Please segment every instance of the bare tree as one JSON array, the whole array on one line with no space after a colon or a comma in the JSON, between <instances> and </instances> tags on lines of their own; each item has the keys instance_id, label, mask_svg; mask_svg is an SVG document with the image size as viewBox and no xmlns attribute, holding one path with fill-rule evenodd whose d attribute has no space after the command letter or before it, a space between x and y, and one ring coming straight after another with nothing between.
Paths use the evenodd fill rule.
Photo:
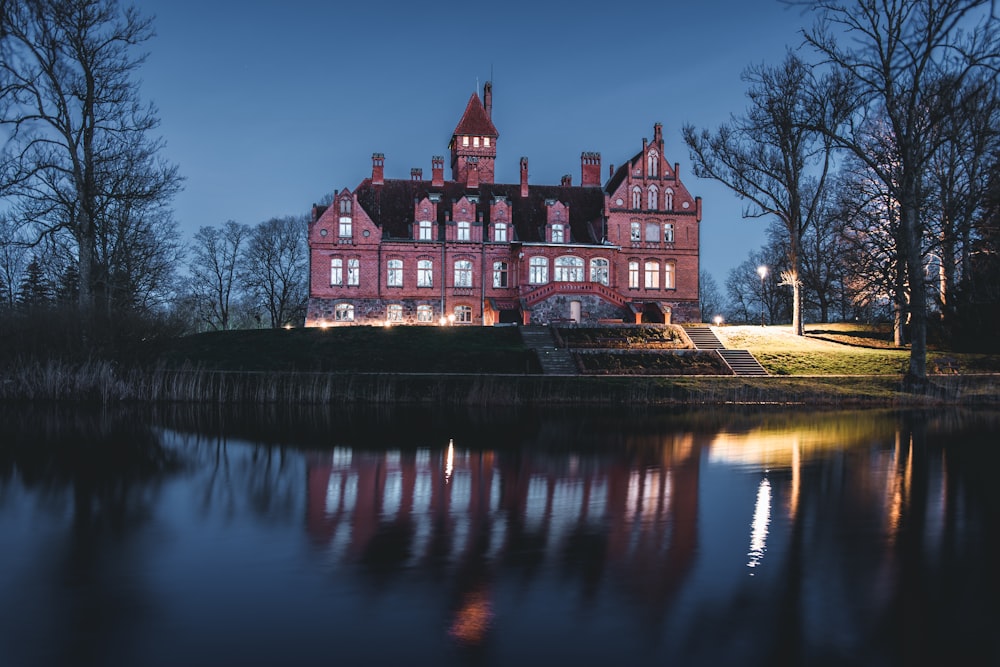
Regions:
<instances>
[{"instance_id":1,"label":"bare tree","mask_svg":"<svg viewBox=\"0 0 1000 667\"><path fill-rule=\"evenodd\" d=\"M723 300L719 290L718 285L713 276L705 270L699 271L699 294L700 310L703 318L711 318L717 315L722 315L723 305Z\"/></svg>"},{"instance_id":2,"label":"bare tree","mask_svg":"<svg viewBox=\"0 0 1000 667\"><path fill-rule=\"evenodd\" d=\"M192 259L189 266L190 276L188 291L194 299L199 319L211 328L217 330L226 330L232 328L231 309L234 292L238 287L238 274L239 262L250 231L248 227L231 220L220 228L204 226L195 235L191 247Z\"/></svg>"},{"instance_id":3,"label":"bare tree","mask_svg":"<svg viewBox=\"0 0 1000 667\"><path fill-rule=\"evenodd\" d=\"M810 68L792 53L788 53L782 65L774 68L754 67L744 72L744 79L751 84L747 94L751 102L745 117L735 118L711 134L705 129L699 134L691 124L683 127L683 134L690 151L696 175L720 181L748 203L744 217L776 216L781 222L787 236L788 269L784 278L793 290L792 328L796 335L803 335L801 311L801 244L803 235L815 216L824 190L831 159L830 142L815 129L817 108L807 93L812 89Z\"/></svg>"},{"instance_id":4,"label":"bare tree","mask_svg":"<svg viewBox=\"0 0 1000 667\"><path fill-rule=\"evenodd\" d=\"M4 3L0 19L0 124L8 134L0 168L0 192L13 200L18 221L33 228L38 236L68 237L78 264L80 307L85 316L95 314L95 298L115 268L101 264L111 257L98 251L103 238L116 235L109 229L121 223L122 216L134 212L148 213L150 204L170 199L180 183L176 168L159 162L156 155L162 144L148 135L159 124L152 106L141 103L135 73L145 58L133 50L152 36L151 22L131 7L122 9L116 0L18 0Z\"/></svg>"},{"instance_id":5,"label":"bare tree","mask_svg":"<svg viewBox=\"0 0 1000 667\"><path fill-rule=\"evenodd\" d=\"M0 292L0 304L6 308L12 308L15 304L18 290L18 286L21 282L30 259L29 248L22 238L19 238L19 232L14 224L5 216L0 216Z\"/></svg>"},{"instance_id":6,"label":"bare tree","mask_svg":"<svg viewBox=\"0 0 1000 667\"><path fill-rule=\"evenodd\" d=\"M827 128L839 146L853 153L880 179L899 206L899 225L894 244L908 297L911 350L907 375L907 384L918 389L926 385L927 317L923 255L925 227L922 211L927 199L926 184L932 156L939 150L944 134L942 130L948 116L963 105L962 98L974 92L965 83L1000 66L1000 42L995 19L990 17L990 0L814 0L806 3L818 12L818 24L803 36L835 73L838 85L825 88L824 96L842 107L851 105L853 112ZM871 151L873 144L885 150Z\"/></svg>"},{"instance_id":7,"label":"bare tree","mask_svg":"<svg viewBox=\"0 0 1000 667\"><path fill-rule=\"evenodd\" d=\"M268 317L267 326L277 328L291 324L300 324L304 317L307 298L307 279L308 253L306 245L306 234L307 220L302 217L284 217L272 219L254 226L244 252L241 264L243 285L254 302Z\"/></svg>"}]
</instances>

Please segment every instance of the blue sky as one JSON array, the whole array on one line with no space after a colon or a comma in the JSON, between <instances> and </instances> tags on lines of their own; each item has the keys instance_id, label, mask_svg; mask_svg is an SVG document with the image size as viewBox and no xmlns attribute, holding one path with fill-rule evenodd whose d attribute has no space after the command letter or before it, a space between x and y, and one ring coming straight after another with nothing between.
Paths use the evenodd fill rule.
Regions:
<instances>
[{"instance_id":1,"label":"blue sky","mask_svg":"<svg viewBox=\"0 0 1000 667\"><path fill-rule=\"evenodd\" d=\"M370 173L372 152L384 152L388 178L408 178L413 166L429 174L432 155L446 155L448 141L471 93L492 77L494 89L493 120L498 129L497 182L517 182L519 157L528 156L530 182L556 184L564 173L579 183L581 151L600 151L605 172L637 152L657 121L663 124L667 160L681 164L680 176L692 193L703 198L702 263L722 287L726 274L764 241L765 220L742 220L743 204L720 184L695 178L679 131L684 124L713 128L747 106L741 73L749 64L778 63L812 19L776 0L600 3L551 1L487 3L316 2L247 0L145 0L137 3L141 12L153 15L157 36L146 44L150 56L140 72L142 96L158 105L166 159L177 164L187 181L173 203L185 239L203 225L219 225L229 219L252 225L275 216L302 214L333 189L353 188Z\"/></svg>"}]
</instances>

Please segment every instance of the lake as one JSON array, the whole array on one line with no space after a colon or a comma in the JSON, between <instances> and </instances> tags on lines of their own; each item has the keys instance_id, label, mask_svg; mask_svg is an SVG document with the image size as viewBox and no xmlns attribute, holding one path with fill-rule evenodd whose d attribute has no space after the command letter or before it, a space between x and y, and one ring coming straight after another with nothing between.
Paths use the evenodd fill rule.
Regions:
<instances>
[{"instance_id":1,"label":"lake","mask_svg":"<svg viewBox=\"0 0 1000 667\"><path fill-rule=\"evenodd\" d=\"M1000 665L1000 492L998 488L1000 413L993 411L815 411L810 409L468 410L397 409L276 411L182 408L105 410L0 406L0 663L6 666L383 665Z\"/></svg>"}]
</instances>

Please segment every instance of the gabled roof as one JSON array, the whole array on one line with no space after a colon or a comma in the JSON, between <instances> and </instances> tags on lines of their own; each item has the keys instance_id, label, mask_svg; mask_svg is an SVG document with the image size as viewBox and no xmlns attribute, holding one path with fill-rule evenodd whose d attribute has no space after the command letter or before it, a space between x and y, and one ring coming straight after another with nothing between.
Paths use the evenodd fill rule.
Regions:
<instances>
[{"instance_id":1,"label":"gabled roof","mask_svg":"<svg viewBox=\"0 0 1000 667\"><path fill-rule=\"evenodd\" d=\"M446 211L450 214L453 204L466 195L478 195L477 216L481 215L484 224L490 224L490 206L494 197L505 196L511 206L512 223L515 229L514 241L528 243L545 241L544 229L547 219L546 200L558 200L569 206L570 242L596 245L602 242L604 206L604 192L599 188L578 186L532 185L526 198L520 197L520 184L480 184L477 189L469 189L459 182L447 181L440 187L433 187L430 181L387 179L383 185L373 185L370 179L365 179L355 192L359 203L372 220L383 229L383 239L400 239L411 238L415 203L432 193L440 194L441 198L438 208L438 224L444 224Z\"/></svg>"},{"instance_id":2,"label":"gabled roof","mask_svg":"<svg viewBox=\"0 0 1000 667\"><path fill-rule=\"evenodd\" d=\"M618 167L618 168L605 185L604 191L611 195L615 192L627 176L629 171L635 166L642 157L643 153L640 151L627 161Z\"/></svg>"},{"instance_id":3,"label":"gabled roof","mask_svg":"<svg viewBox=\"0 0 1000 667\"><path fill-rule=\"evenodd\" d=\"M498 137L498 133L483 105L477 93L474 92L470 98L465 111L454 131L453 135L473 135Z\"/></svg>"}]
</instances>

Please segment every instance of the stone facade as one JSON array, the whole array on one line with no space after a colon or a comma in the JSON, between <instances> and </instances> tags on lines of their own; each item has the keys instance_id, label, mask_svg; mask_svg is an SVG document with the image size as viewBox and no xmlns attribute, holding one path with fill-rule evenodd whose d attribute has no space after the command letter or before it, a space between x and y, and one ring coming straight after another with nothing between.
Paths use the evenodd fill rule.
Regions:
<instances>
[{"instance_id":1,"label":"stone facade","mask_svg":"<svg viewBox=\"0 0 1000 667\"><path fill-rule=\"evenodd\" d=\"M699 322L698 285L701 201L691 196L679 178L679 165L668 163L663 154L662 126L656 123L652 141L642 140L642 150L608 173L608 181L601 186L601 154L585 151L581 156L580 186L566 175L558 185L528 184L528 158L520 158L520 182L513 184L494 183L499 134L492 122L492 87L488 82L482 99L473 93L449 143L452 180L444 179L444 156L431 158L431 180L423 180L423 169L411 168L409 179L385 179L385 154L373 154L371 176L352 189L339 190L329 207L314 206L309 232L310 260L310 297L306 326L332 326L358 324L455 324L546 323L556 321Z\"/></svg>"}]
</instances>

